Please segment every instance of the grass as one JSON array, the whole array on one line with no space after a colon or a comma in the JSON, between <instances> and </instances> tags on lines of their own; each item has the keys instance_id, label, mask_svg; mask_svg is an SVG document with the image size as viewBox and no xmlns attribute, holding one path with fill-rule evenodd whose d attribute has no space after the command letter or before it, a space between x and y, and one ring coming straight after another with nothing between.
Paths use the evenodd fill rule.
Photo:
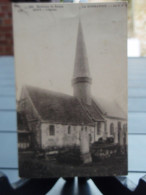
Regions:
<instances>
[{"instance_id":1,"label":"grass","mask_svg":"<svg viewBox=\"0 0 146 195\"><path fill-rule=\"evenodd\" d=\"M87 176L85 177L92 176L105 176L122 175L126 175L127 171L127 156L125 155L115 155L105 159L94 159L94 162L93 162L89 164L83 164L80 162L76 164L66 163L61 163L58 161L53 159L44 159L46 158L39 159L35 157L36 156L32 154L26 155L20 154L19 162L19 166L20 176L23 177L29 178L30 177L37 177L37 178L41 177L45 178L50 177L66 177L83 176ZM68 156L65 155L61 157L67 160ZM80 161L80 160L77 155L77 160L75 161ZM68 159L68 163L72 160Z\"/></svg>"}]
</instances>

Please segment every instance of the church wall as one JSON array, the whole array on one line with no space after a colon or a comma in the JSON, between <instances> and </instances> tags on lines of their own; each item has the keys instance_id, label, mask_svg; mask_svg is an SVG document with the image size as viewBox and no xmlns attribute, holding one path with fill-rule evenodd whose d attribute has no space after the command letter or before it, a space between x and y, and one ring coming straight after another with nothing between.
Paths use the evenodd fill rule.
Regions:
<instances>
[{"instance_id":1,"label":"church wall","mask_svg":"<svg viewBox=\"0 0 146 195\"><path fill-rule=\"evenodd\" d=\"M104 139L105 137L105 122L97 122L95 125L95 141L97 141L101 138Z\"/></svg>"},{"instance_id":2,"label":"church wall","mask_svg":"<svg viewBox=\"0 0 146 195\"><path fill-rule=\"evenodd\" d=\"M25 113L26 118L29 130L31 133L30 145L35 149L36 148L40 147L41 142L40 141L40 120L38 114L35 109L31 101L31 99L30 99L26 89L25 90L25 86L22 91L20 100L18 104L18 111L21 113ZM19 124L19 121L18 122Z\"/></svg>"},{"instance_id":3,"label":"church wall","mask_svg":"<svg viewBox=\"0 0 146 195\"><path fill-rule=\"evenodd\" d=\"M107 137L113 137L114 139L114 143L119 143L120 145L124 145L124 133L126 133L126 137L127 136L127 132L124 132L125 131L124 129L124 125L127 125L127 121L126 120L118 119L114 119L106 118L106 133ZM121 127L121 131L118 130L119 129L118 124L118 123L122 124L120 125ZM111 124L113 124L113 134L111 131ZM125 143L126 142L127 145L127 137ZM119 135L118 136L118 131L119 131Z\"/></svg>"},{"instance_id":4,"label":"church wall","mask_svg":"<svg viewBox=\"0 0 146 195\"><path fill-rule=\"evenodd\" d=\"M89 137L89 143L91 144L95 142L95 128L90 126L83 126L81 127L80 125L80 131L84 130L85 132L86 130ZM81 137L81 134L80 135Z\"/></svg>"},{"instance_id":5,"label":"church wall","mask_svg":"<svg viewBox=\"0 0 146 195\"><path fill-rule=\"evenodd\" d=\"M56 124L42 123L41 126L41 144L43 149L45 149L53 147L59 147L72 146L79 146L80 144L80 132L82 127L80 126L64 125L60 124ZM88 131L90 135L91 143L95 142L94 141L94 127L87 127L87 131ZM54 126L54 134L52 135L50 135L50 126Z\"/></svg>"},{"instance_id":6,"label":"church wall","mask_svg":"<svg viewBox=\"0 0 146 195\"><path fill-rule=\"evenodd\" d=\"M28 123L30 131L31 131L31 143L34 148L38 148L39 146L39 149L41 145L40 132L40 121L29 121Z\"/></svg>"}]
</instances>

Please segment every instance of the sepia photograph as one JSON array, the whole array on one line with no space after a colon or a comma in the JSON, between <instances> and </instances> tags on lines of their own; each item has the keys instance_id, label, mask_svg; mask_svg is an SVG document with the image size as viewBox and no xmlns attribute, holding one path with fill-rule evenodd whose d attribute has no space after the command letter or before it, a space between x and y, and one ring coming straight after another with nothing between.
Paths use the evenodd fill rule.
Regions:
<instances>
[{"instance_id":1,"label":"sepia photograph","mask_svg":"<svg viewBox=\"0 0 146 195\"><path fill-rule=\"evenodd\" d=\"M127 2L115 2L113 3L68 3L64 4L60 3L13 3L14 46L16 82L16 89L18 141L19 171L20 177L33 178L66 177L76 177L103 176L126 175L128 166L127 157L127 146L128 148L127 133L128 120L127 107L128 102L127 95Z\"/></svg>"}]
</instances>

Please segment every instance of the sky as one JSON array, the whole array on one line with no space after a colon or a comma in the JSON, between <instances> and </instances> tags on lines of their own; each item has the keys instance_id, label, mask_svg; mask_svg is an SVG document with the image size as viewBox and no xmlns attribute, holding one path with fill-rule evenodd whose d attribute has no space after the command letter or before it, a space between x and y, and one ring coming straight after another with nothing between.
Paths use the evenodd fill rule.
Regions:
<instances>
[{"instance_id":1,"label":"sky","mask_svg":"<svg viewBox=\"0 0 146 195\"><path fill-rule=\"evenodd\" d=\"M92 84L91 88L93 97L105 99L109 101L116 101L126 112L127 108L127 48L126 39L127 41L126 6L122 2L118 4L112 3L107 4L103 3L98 4L94 3L90 4L47 4L43 3L33 4L13 4L14 43L16 79L17 99L20 99L21 90L23 85L28 85L35 86L71 95L73 95L72 81L75 57L77 37L79 19L81 21L87 53L90 71L92 79Z\"/></svg>"}]
</instances>

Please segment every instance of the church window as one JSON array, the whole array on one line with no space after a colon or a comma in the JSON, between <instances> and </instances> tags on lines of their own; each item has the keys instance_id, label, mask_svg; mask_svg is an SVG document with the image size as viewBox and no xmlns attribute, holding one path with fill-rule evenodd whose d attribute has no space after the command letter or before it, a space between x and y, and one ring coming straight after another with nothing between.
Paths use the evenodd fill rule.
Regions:
<instances>
[{"instance_id":1,"label":"church window","mask_svg":"<svg viewBox=\"0 0 146 195\"><path fill-rule=\"evenodd\" d=\"M68 126L68 134L71 134L71 126Z\"/></svg>"},{"instance_id":2,"label":"church window","mask_svg":"<svg viewBox=\"0 0 146 195\"><path fill-rule=\"evenodd\" d=\"M85 131L87 131L87 127L85 127Z\"/></svg>"},{"instance_id":3,"label":"church window","mask_svg":"<svg viewBox=\"0 0 146 195\"><path fill-rule=\"evenodd\" d=\"M118 143L120 143L120 139L121 131L121 122L118 122Z\"/></svg>"},{"instance_id":4,"label":"church window","mask_svg":"<svg viewBox=\"0 0 146 195\"><path fill-rule=\"evenodd\" d=\"M110 125L110 135L114 135L114 124L112 122Z\"/></svg>"},{"instance_id":5,"label":"church window","mask_svg":"<svg viewBox=\"0 0 146 195\"><path fill-rule=\"evenodd\" d=\"M127 143L127 124L124 124L123 127L123 140L125 146Z\"/></svg>"},{"instance_id":6,"label":"church window","mask_svg":"<svg viewBox=\"0 0 146 195\"><path fill-rule=\"evenodd\" d=\"M90 133L89 135L89 141L91 144L92 141L92 137Z\"/></svg>"},{"instance_id":7,"label":"church window","mask_svg":"<svg viewBox=\"0 0 146 195\"><path fill-rule=\"evenodd\" d=\"M49 128L49 134L50 136L54 136L55 134L55 130L54 125L50 125Z\"/></svg>"},{"instance_id":8,"label":"church window","mask_svg":"<svg viewBox=\"0 0 146 195\"><path fill-rule=\"evenodd\" d=\"M124 123L123 128L124 132L128 131L127 130L127 125L125 124Z\"/></svg>"},{"instance_id":9,"label":"church window","mask_svg":"<svg viewBox=\"0 0 146 195\"><path fill-rule=\"evenodd\" d=\"M101 133L101 123L99 121L97 124L97 135L100 135Z\"/></svg>"},{"instance_id":10,"label":"church window","mask_svg":"<svg viewBox=\"0 0 146 195\"><path fill-rule=\"evenodd\" d=\"M118 130L121 130L121 122L118 122Z\"/></svg>"}]
</instances>

